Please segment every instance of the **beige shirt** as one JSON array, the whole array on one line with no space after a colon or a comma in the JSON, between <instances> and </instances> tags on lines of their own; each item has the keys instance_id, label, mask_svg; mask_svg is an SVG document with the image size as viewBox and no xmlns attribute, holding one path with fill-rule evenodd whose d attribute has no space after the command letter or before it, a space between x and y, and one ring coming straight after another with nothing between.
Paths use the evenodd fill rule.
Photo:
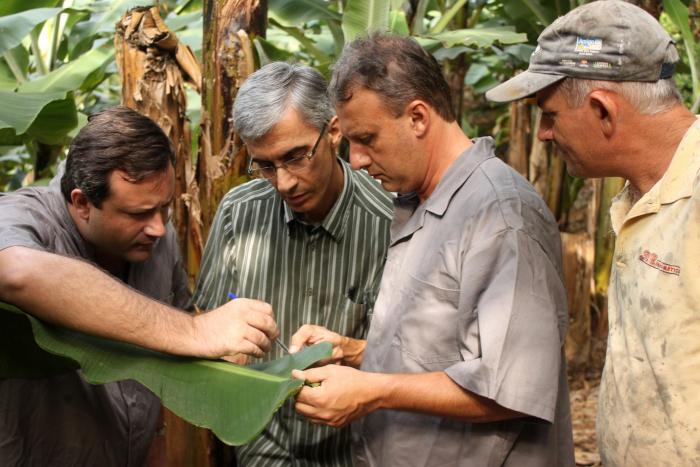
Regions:
<instances>
[{"instance_id":1,"label":"beige shirt","mask_svg":"<svg viewBox=\"0 0 700 467\"><path fill-rule=\"evenodd\" d=\"M610 327L606 360L601 386L598 417L599 445L605 467L628 466L683 466L700 465L700 120L697 120L684 137L662 179L632 206L628 185L615 200L611 208L612 225L617 238L609 292L609 315Z\"/></svg>"}]
</instances>

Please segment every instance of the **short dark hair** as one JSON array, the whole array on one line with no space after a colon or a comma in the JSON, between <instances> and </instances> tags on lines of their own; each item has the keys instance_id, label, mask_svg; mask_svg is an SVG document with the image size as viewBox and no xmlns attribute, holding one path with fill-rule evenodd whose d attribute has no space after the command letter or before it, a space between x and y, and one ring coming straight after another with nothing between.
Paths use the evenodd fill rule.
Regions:
<instances>
[{"instance_id":1,"label":"short dark hair","mask_svg":"<svg viewBox=\"0 0 700 467\"><path fill-rule=\"evenodd\" d=\"M119 106L106 109L90 117L86 126L82 128L71 144L67 157L65 172L61 179L61 190L67 202L71 202L71 191L78 187L93 205L100 208L102 201L109 196L109 176L115 170L124 171L132 180L137 181L156 173L166 170L169 164L175 165L175 154L169 139L158 125L149 118L125 107Z\"/></svg>"},{"instance_id":2,"label":"short dark hair","mask_svg":"<svg viewBox=\"0 0 700 467\"><path fill-rule=\"evenodd\" d=\"M341 56L333 67L333 73L329 89L332 100L337 105L351 99L354 86L361 86L377 93L380 99L395 116L399 116L411 100L420 99L430 104L441 117L450 123L455 120L455 113L452 106L450 89L435 58L421 47L414 39L391 35L375 33L369 36L361 37L346 45Z\"/></svg>"}]
</instances>

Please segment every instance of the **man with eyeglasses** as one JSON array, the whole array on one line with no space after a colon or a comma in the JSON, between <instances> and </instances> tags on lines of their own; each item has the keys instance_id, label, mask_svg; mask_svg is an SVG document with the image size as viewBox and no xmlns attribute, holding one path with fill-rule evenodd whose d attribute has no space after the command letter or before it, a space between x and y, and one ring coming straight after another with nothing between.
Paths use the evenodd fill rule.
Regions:
<instances>
[{"instance_id":1,"label":"man with eyeglasses","mask_svg":"<svg viewBox=\"0 0 700 467\"><path fill-rule=\"evenodd\" d=\"M344 335L362 338L366 332L385 257L392 214L391 196L364 172L353 172L348 163L336 156L342 136L322 76L311 68L283 63L271 63L252 74L240 87L233 110L235 128L246 145L249 156L249 174L256 179L230 191L221 202L206 246L194 300L201 307L210 309L226 301L228 293L269 302L274 307L281 341L288 342L293 332L305 323L319 325ZM286 403L260 437L237 450L239 466L299 466L308 465L351 466L349 430L311 425L296 414L291 403ZM274 346L268 358L278 358L284 354L281 348Z\"/></svg>"}]
</instances>

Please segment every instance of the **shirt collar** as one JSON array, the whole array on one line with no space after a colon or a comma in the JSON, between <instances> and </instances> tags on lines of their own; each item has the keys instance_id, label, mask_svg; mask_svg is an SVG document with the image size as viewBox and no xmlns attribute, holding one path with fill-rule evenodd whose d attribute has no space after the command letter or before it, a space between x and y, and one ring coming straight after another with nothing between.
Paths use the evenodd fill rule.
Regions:
<instances>
[{"instance_id":1,"label":"shirt collar","mask_svg":"<svg viewBox=\"0 0 700 467\"><path fill-rule=\"evenodd\" d=\"M455 194L482 162L494 156L494 143L492 137L481 137L472 140L474 144L460 154L443 175L435 189L425 202L420 205L418 196L414 193L399 196L394 200L395 210L394 221L391 227L391 241L392 245L404 238L410 236L423 226L426 212L433 214L439 217L443 216Z\"/></svg>"},{"instance_id":2,"label":"shirt collar","mask_svg":"<svg viewBox=\"0 0 700 467\"><path fill-rule=\"evenodd\" d=\"M350 211L349 207L352 203L355 186L354 174L348 163L338 157L337 159L340 163L343 170L343 188L337 200L318 228L326 231L337 243L341 240L346 230L346 226ZM300 220L287 204L282 201L284 216L290 234L295 223L303 225L307 223Z\"/></svg>"},{"instance_id":3,"label":"shirt collar","mask_svg":"<svg viewBox=\"0 0 700 467\"><path fill-rule=\"evenodd\" d=\"M695 178L700 167L700 150L697 149L700 145L700 118L696 118L695 122L689 128L678 147L669 166L661 180L659 192L660 204L666 204L671 203L679 199L692 196Z\"/></svg>"},{"instance_id":4,"label":"shirt collar","mask_svg":"<svg viewBox=\"0 0 700 467\"><path fill-rule=\"evenodd\" d=\"M443 175L435 189L426 202L426 211L430 212L438 216L443 216L450 202L454 195L482 162L494 156L494 141L490 136L472 139L473 145L460 154L460 155L450 166Z\"/></svg>"},{"instance_id":5,"label":"shirt collar","mask_svg":"<svg viewBox=\"0 0 700 467\"><path fill-rule=\"evenodd\" d=\"M699 117L687 131L676 150L669 166L660 180L635 203L632 203L629 181L625 183L623 190L613 199L610 210L612 226L617 235L624 223L631 219L645 215L658 212L662 204L670 204L680 199L692 196L696 177L700 168L700 152L697 148L700 144L700 119Z\"/></svg>"}]
</instances>

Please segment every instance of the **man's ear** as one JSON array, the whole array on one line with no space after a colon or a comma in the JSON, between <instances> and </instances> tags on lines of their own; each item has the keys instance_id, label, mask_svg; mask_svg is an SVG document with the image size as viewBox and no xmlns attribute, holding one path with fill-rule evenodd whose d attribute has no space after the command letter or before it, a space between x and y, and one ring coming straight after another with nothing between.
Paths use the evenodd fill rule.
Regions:
<instances>
[{"instance_id":1,"label":"man's ear","mask_svg":"<svg viewBox=\"0 0 700 467\"><path fill-rule=\"evenodd\" d=\"M609 91L601 89L596 89L587 95L587 104L598 122L602 132L608 138L612 136L615 132L619 123L619 117L620 109L619 104L616 99L617 95Z\"/></svg>"},{"instance_id":2,"label":"man's ear","mask_svg":"<svg viewBox=\"0 0 700 467\"><path fill-rule=\"evenodd\" d=\"M71 192L70 196L72 204L77 214L80 218L84 220L88 220L90 216L90 208L92 204L87 198L85 194L78 188L74 188Z\"/></svg>"},{"instance_id":3,"label":"man's ear","mask_svg":"<svg viewBox=\"0 0 700 467\"><path fill-rule=\"evenodd\" d=\"M420 138L425 135L429 127L431 114L428 105L423 101L418 99L409 103L406 108L405 115L409 117L412 130L413 130L416 137Z\"/></svg>"},{"instance_id":4,"label":"man's ear","mask_svg":"<svg viewBox=\"0 0 700 467\"><path fill-rule=\"evenodd\" d=\"M334 154L337 153L339 148L342 137L342 134L340 128L339 121L337 116L333 116L329 123L327 132L331 139L331 146Z\"/></svg>"}]
</instances>

